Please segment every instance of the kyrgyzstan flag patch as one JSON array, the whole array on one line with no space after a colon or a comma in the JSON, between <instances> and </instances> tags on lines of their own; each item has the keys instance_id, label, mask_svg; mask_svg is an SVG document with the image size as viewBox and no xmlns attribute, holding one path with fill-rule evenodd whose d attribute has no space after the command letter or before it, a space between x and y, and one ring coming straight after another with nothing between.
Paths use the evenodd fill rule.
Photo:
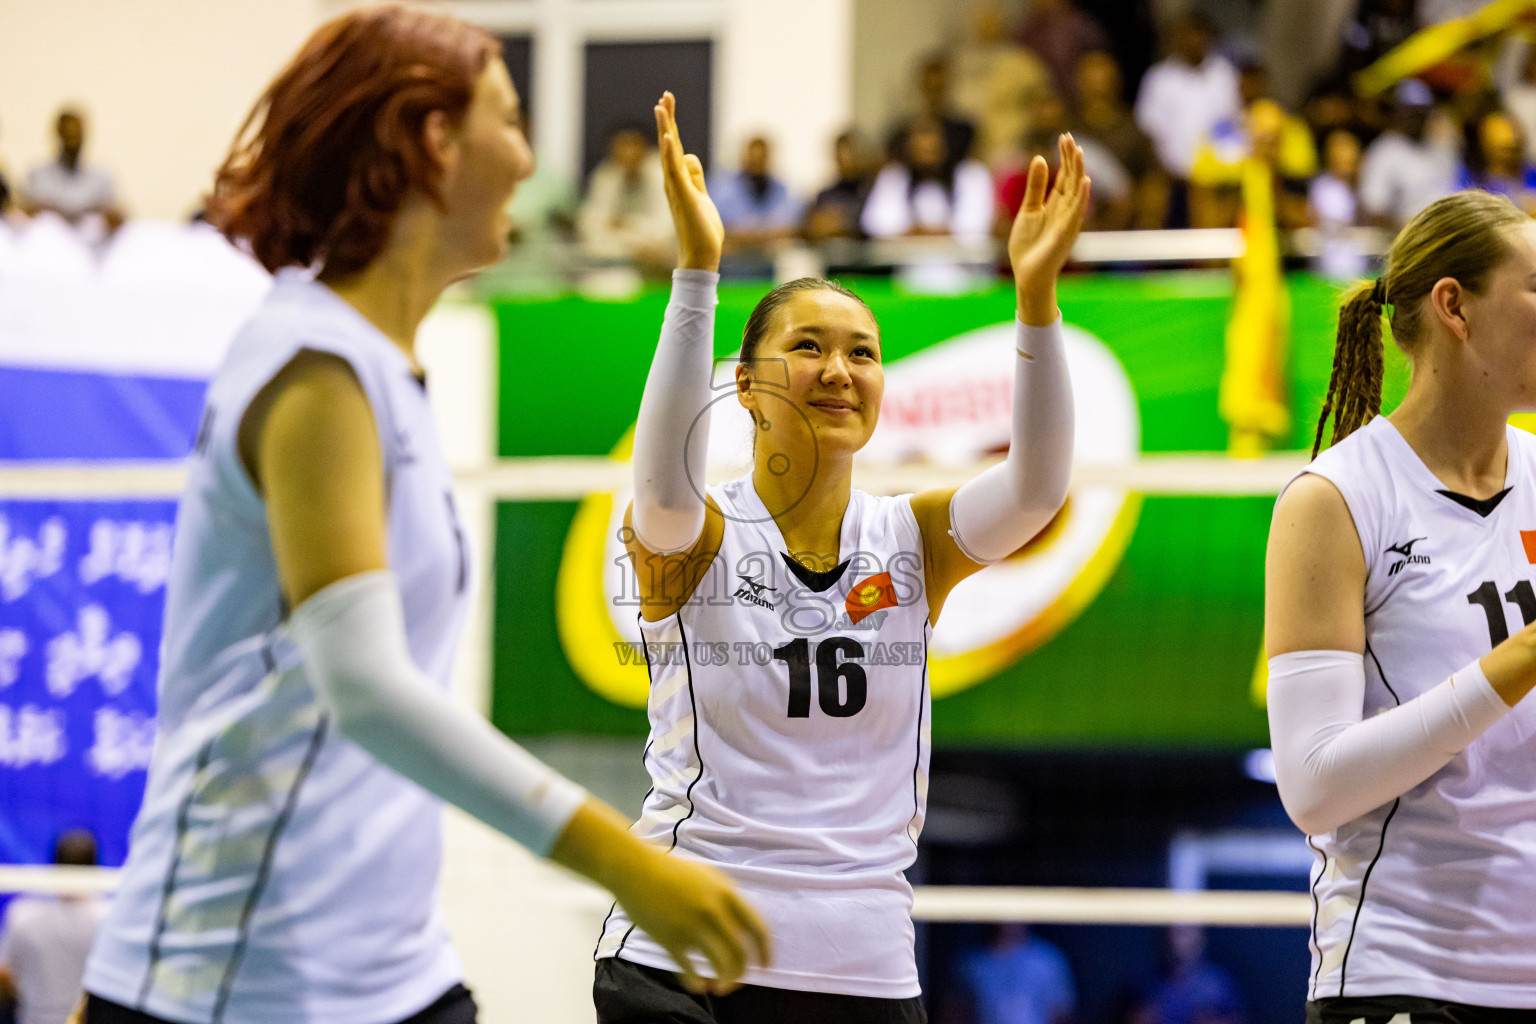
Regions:
<instances>
[{"instance_id":1,"label":"kyrgyzstan flag patch","mask_svg":"<svg viewBox=\"0 0 1536 1024\"><path fill-rule=\"evenodd\" d=\"M1521 530L1520 535L1524 549L1529 563L1536 564L1536 530Z\"/></svg>"},{"instance_id":2,"label":"kyrgyzstan flag patch","mask_svg":"<svg viewBox=\"0 0 1536 1024\"><path fill-rule=\"evenodd\" d=\"M845 601L845 606L851 624L856 624L876 611L898 605L890 572L883 572L858 582L851 588Z\"/></svg>"}]
</instances>

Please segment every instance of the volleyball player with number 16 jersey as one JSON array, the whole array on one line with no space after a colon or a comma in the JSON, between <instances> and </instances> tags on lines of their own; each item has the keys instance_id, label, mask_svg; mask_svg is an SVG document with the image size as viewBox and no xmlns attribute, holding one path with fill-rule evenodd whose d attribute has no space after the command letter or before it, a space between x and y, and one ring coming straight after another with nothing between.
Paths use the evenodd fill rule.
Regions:
<instances>
[{"instance_id":1,"label":"volleyball player with number 16 jersey","mask_svg":"<svg viewBox=\"0 0 1536 1024\"><path fill-rule=\"evenodd\" d=\"M1065 498L1073 437L1073 408L1055 300L1055 281L1081 225L1089 189L1078 147L1062 137L1062 172L1048 197L1046 163L1037 157L1010 244L1019 300L1013 429L1008 458L959 489L883 498L851 488L851 462L875 428L883 388L879 328L865 303L836 283L808 278L778 286L759 303L746 326L734 396L754 419L753 472L721 486L701 489L709 419L713 313L722 231L697 159L682 152L669 93L656 109L667 191L680 241L680 265L634 433L635 498L623 534L640 582L640 621L651 677L646 765L653 783L635 833L676 856L706 861L728 875L761 913L774 942L772 964L746 970L743 989L726 996L695 993L674 980L677 964L618 907L609 915L600 937L594 995L600 1022L923 1022L906 879L924 816L928 746L927 640L949 590L963 578L1021 548L1055 516Z\"/></svg>"}]
</instances>

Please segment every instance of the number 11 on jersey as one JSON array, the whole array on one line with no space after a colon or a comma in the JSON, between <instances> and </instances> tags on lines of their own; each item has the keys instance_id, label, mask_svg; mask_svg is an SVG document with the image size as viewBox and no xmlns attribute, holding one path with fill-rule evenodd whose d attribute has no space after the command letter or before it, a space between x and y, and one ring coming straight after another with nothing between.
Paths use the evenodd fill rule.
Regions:
<instances>
[{"instance_id":1,"label":"number 11 on jersey","mask_svg":"<svg viewBox=\"0 0 1536 1024\"><path fill-rule=\"evenodd\" d=\"M1491 645L1496 646L1508 639L1509 633L1497 585L1491 581L1485 581L1474 591L1465 596L1470 604L1482 606L1489 628ZM1529 581L1522 580L1503 595L1504 600L1518 607L1526 626L1536 620L1536 592Z\"/></svg>"}]
</instances>

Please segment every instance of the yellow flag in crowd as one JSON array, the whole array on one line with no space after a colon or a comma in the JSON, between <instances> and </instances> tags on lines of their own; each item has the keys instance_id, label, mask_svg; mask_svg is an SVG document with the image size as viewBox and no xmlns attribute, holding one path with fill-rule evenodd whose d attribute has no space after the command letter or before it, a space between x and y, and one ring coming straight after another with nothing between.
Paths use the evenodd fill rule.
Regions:
<instances>
[{"instance_id":1,"label":"yellow flag in crowd","mask_svg":"<svg viewBox=\"0 0 1536 1024\"><path fill-rule=\"evenodd\" d=\"M1237 290L1226 332L1226 360L1219 391L1219 412L1230 428L1228 449L1233 456L1252 457L1263 453L1288 434L1291 424L1286 373L1290 303L1284 285L1274 205L1274 172L1267 161L1251 155L1243 164L1241 184L1242 208L1240 226L1245 242L1245 254L1233 261Z\"/></svg>"},{"instance_id":2,"label":"yellow flag in crowd","mask_svg":"<svg viewBox=\"0 0 1536 1024\"><path fill-rule=\"evenodd\" d=\"M1401 79L1414 75L1451 57L1463 48L1509 27L1528 13L1536 10L1536 0L1494 0L1468 15L1420 30L1372 64L1355 75L1352 81L1357 93L1363 96L1373 96L1385 91Z\"/></svg>"}]
</instances>

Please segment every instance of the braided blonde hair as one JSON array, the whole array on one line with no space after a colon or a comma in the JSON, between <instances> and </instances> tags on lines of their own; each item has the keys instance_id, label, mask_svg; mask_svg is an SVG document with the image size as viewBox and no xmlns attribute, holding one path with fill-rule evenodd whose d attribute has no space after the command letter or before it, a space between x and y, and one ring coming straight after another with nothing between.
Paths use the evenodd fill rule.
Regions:
<instances>
[{"instance_id":1,"label":"braided blonde hair","mask_svg":"<svg viewBox=\"0 0 1536 1024\"><path fill-rule=\"evenodd\" d=\"M1328 419L1333 415L1332 443L1336 443L1380 413L1384 353L1382 318L1386 315L1398 346L1410 357L1422 338L1424 303L1435 283L1445 277L1455 278L1466 290L1480 295L1489 275L1510 253L1503 231L1531 220L1506 198L1479 191L1464 191L1437 200L1414 217L1396 237L1381 275L1375 282L1360 282L1350 289L1341 305L1332 371L1314 442L1313 457L1321 450Z\"/></svg>"}]
</instances>

